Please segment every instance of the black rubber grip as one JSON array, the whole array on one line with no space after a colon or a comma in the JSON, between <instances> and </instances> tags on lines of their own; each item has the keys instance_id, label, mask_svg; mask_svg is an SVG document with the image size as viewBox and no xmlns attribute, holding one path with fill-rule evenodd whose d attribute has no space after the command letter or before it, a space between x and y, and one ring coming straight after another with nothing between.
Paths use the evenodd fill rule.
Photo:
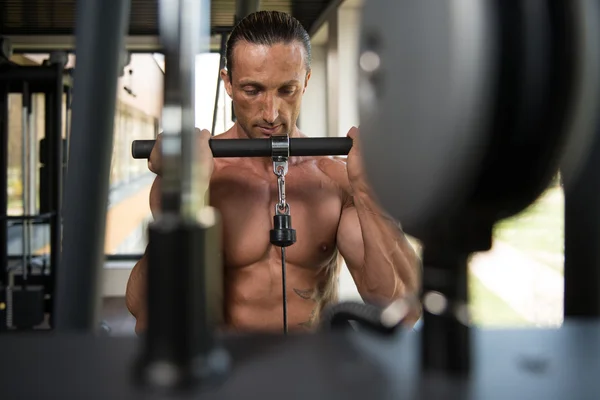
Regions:
<instances>
[{"instance_id":1,"label":"black rubber grip","mask_svg":"<svg viewBox=\"0 0 600 400\"><path fill-rule=\"evenodd\" d=\"M140 159L149 158L155 143L155 140L135 140L132 144L132 155L134 159Z\"/></svg>"},{"instance_id":2,"label":"black rubber grip","mask_svg":"<svg viewBox=\"0 0 600 400\"><path fill-rule=\"evenodd\" d=\"M350 152L353 143L351 138L345 137L323 137L319 138L290 138L290 156L331 156L346 155Z\"/></svg>"},{"instance_id":3,"label":"black rubber grip","mask_svg":"<svg viewBox=\"0 0 600 400\"><path fill-rule=\"evenodd\" d=\"M324 309L321 316L320 323L320 330L326 331L340 329L347 329L353 326L349 323L352 321L356 322L360 328L366 328L379 334L392 335L401 325L400 320L398 324L391 326L384 326L381 321L381 317L383 309L372 305L349 301L335 304Z\"/></svg>"},{"instance_id":4,"label":"black rubber grip","mask_svg":"<svg viewBox=\"0 0 600 400\"><path fill-rule=\"evenodd\" d=\"M322 137L318 138L290 138L290 156L324 156L347 155L352 147L352 139L347 137ZM211 139L209 143L214 157L218 158L237 157L271 157L271 139ZM132 142L132 156L136 159L148 159L155 143L154 140L137 140Z\"/></svg>"}]
</instances>

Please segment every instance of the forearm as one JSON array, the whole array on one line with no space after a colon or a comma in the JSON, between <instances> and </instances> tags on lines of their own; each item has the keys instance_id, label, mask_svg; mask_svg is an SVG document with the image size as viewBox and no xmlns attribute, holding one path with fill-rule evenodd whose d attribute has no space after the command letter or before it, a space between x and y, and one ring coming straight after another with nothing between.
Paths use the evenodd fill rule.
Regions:
<instances>
[{"instance_id":1,"label":"forearm","mask_svg":"<svg viewBox=\"0 0 600 400\"><path fill-rule=\"evenodd\" d=\"M386 305L395 299L412 294L416 294L419 286L419 280L420 262L414 250L406 238L398 223L388 216L376 203L371 195L366 191L355 192L354 201L361 227L364 246L364 256L363 265L355 267L354 273L357 277L357 287L360 293L367 301L377 304Z\"/></svg>"}]
</instances>

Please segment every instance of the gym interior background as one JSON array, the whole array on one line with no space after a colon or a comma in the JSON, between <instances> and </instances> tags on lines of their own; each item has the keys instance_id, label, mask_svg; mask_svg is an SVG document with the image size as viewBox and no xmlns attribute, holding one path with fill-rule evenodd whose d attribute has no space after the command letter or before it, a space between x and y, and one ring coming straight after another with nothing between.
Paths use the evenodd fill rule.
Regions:
<instances>
[{"instance_id":1,"label":"gym interior background","mask_svg":"<svg viewBox=\"0 0 600 400\"><path fill-rule=\"evenodd\" d=\"M557 326L563 322L563 221L564 203L562 187L558 178L540 199L522 214L501 223L495 229L493 250L473 256L469 270L471 302L475 324L489 326ZM110 186L110 202L107 222L105 251L107 255L103 278L104 316L115 334L133 334L134 321L128 314L124 302L125 287L130 271L146 245L145 229L151 218L148 202L148 196L153 177L144 161L132 159L130 150L132 141L138 139L153 139L161 129L162 90L164 65L161 53L132 53L119 84ZM313 59L311 80L303 101L299 124L302 131L311 136L344 136L350 127L360 125L357 100L357 56L361 0L338 1L338 6L328 8L317 29L312 32ZM38 168L27 168L22 155L38 154L44 130L45 111L43 94L35 95L31 107L34 122L31 128L36 138L23 153L22 128L23 107L21 94L9 94L9 102L7 214L12 216L24 215L24 182L33 182L33 195L41 190ZM210 130L214 123L216 133L223 132L233 124L230 101L221 82L217 96L220 35L214 35L213 42L214 52L198 56L196 66L196 126ZM48 227L43 224L33 225L30 248L34 256L43 257L48 251L50 236ZM7 247L9 254L15 256L22 253L23 243L22 224L9 222ZM11 61L20 65L41 65L50 53L25 52L12 55ZM340 298L345 299L360 299L350 276L344 267L340 286ZM69 98L63 95L63 120L69 121ZM66 68L76 66L75 57L71 54ZM68 122L61 133L68 140ZM39 211L39 201L34 207Z\"/></svg>"}]
</instances>

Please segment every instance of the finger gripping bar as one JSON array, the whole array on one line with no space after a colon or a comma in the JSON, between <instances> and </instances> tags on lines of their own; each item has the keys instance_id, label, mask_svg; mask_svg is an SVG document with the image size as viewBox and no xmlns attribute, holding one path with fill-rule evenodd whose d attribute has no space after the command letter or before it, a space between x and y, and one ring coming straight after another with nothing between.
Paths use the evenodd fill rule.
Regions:
<instances>
[{"instance_id":1,"label":"finger gripping bar","mask_svg":"<svg viewBox=\"0 0 600 400\"><path fill-rule=\"evenodd\" d=\"M289 144L290 156L324 156L347 155L352 147L352 139L347 137L322 137L320 138L290 138ZM209 144L214 158L239 157L271 157L271 139L210 139ZM137 140L132 142L132 156L136 159L140 159L149 158L156 140Z\"/></svg>"}]
</instances>

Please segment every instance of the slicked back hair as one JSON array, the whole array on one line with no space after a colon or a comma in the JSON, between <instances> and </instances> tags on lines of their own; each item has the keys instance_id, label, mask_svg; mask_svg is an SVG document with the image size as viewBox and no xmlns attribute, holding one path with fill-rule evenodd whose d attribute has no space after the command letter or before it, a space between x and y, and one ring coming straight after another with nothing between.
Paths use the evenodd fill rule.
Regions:
<instances>
[{"instance_id":1,"label":"slicked back hair","mask_svg":"<svg viewBox=\"0 0 600 400\"><path fill-rule=\"evenodd\" d=\"M305 51L305 63L307 72L310 71L311 59L311 50L310 37L308 33L299 21L287 13L276 11L259 11L249 15L244 18L235 26L231 32L227 42L226 53L226 65L229 77L231 78L234 63L233 56L233 51L237 42L244 41L253 44L271 46L279 43L290 44L296 41L300 42L303 46Z\"/></svg>"}]
</instances>

